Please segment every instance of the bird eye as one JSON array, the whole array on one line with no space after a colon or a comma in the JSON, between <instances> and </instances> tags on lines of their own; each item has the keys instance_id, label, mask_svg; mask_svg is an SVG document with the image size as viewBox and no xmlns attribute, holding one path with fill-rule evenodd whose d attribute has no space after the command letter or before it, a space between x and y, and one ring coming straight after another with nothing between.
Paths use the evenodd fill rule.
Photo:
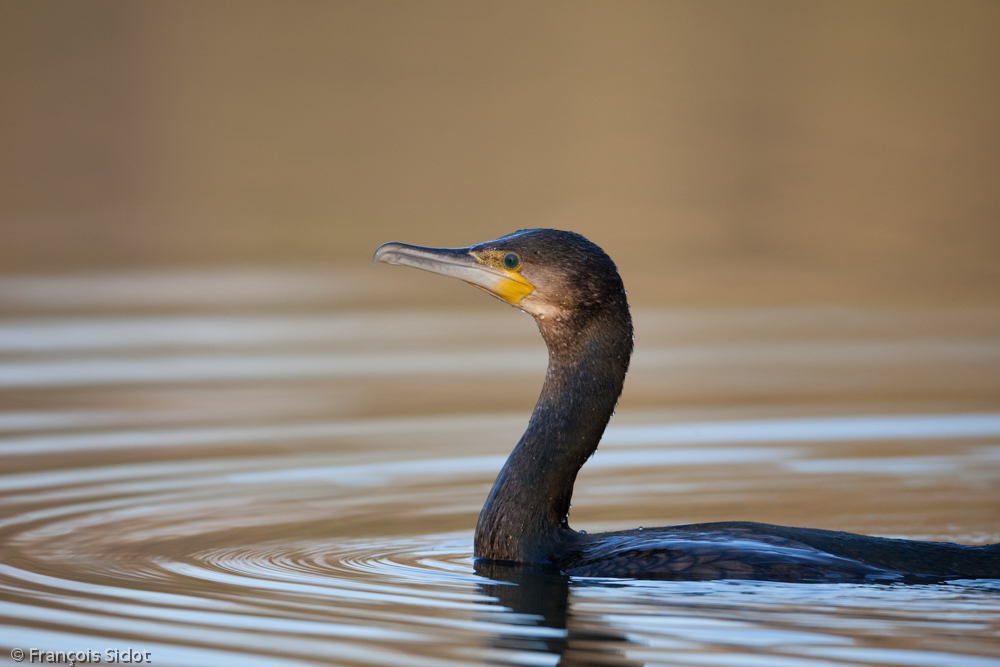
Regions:
<instances>
[{"instance_id":1,"label":"bird eye","mask_svg":"<svg viewBox=\"0 0 1000 667\"><path fill-rule=\"evenodd\" d=\"M504 257L503 262L505 267L510 270L513 270L519 267L521 263L521 261L518 255L513 253L509 253Z\"/></svg>"}]
</instances>

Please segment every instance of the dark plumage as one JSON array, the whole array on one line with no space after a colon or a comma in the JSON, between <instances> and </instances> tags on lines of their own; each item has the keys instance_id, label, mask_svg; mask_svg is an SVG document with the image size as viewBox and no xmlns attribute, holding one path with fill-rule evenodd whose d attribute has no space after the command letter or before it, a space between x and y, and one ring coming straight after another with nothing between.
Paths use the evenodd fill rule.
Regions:
<instances>
[{"instance_id":1,"label":"dark plumage","mask_svg":"<svg viewBox=\"0 0 1000 667\"><path fill-rule=\"evenodd\" d=\"M742 578L796 580L846 580L896 578L1000 578L1000 545L972 546L880 538L830 531L743 522L700 524L583 535L566 523L577 472L596 449L621 393L632 350L632 325L624 287L613 262L599 247L576 233L545 229L525 230L468 248L438 249L391 243L381 246L374 260L406 265L463 279L533 315L549 350L549 364L542 390L525 433L502 468L481 513L474 538L477 558L553 566L570 575L642 578Z\"/></svg>"}]
</instances>

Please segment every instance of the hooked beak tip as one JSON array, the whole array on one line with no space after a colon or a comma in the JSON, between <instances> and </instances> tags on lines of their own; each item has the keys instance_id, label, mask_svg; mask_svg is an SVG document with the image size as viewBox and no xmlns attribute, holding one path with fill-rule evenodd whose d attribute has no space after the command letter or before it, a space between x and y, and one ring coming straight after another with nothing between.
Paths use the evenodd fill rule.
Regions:
<instances>
[{"instance_id":1,"label":"hooked beak tip","mask_svg":"<svg viewBox=\"0 0 1000 667\"><path fill-rule=\"evenodd\" d=\"M394 242L389 242L381 245L375 252L372 259L372 265L373 267L380 262L391 264L395 254L395 250L403 244L401 244Z\"/></svg>"}]
</instances>

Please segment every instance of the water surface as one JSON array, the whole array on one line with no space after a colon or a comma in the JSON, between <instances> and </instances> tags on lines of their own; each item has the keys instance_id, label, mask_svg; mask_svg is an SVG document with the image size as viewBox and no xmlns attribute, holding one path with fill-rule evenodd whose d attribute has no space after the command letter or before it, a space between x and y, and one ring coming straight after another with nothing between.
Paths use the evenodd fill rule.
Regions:
<instances>
[{"instance_id":1,"label":"water surface","mask_svg":"<svg viewBox=\"0 0 1000 667\"><path fill-rule=\"evenodd\" d=\"M397 306L372 297L363 305L322 303L334 290L329 276L273 272L257 282L226 274L10 280L0 285L0 659L6 665L12 648L69 651L142 650L158 665L759 665L816 667L836 665L1000 666L1000 581L961 581L919 586L593 580L473 565L472 528L491 482L525 425L544 373L545 351L529 317L496 303L468 311ZM580 475L570 523L587 531L717 520L750 520L975 544L1000 541L1000 311L987 309L875 310L830 307L671 311L634 307L637 352L618 411L601 447Z\"/></svg>"}]
</instances>

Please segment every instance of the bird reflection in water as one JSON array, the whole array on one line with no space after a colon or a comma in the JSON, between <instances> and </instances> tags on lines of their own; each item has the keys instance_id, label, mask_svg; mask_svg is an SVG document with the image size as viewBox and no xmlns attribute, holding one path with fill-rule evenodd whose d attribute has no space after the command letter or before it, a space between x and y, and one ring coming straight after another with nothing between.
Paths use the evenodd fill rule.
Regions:
<instances>
[{"instance_id":1,"label":"bird reflection in water","mask_svg":"<svg viewBox=\"0 0 1000 667\"><path fill-rule=\"evenodd\" d=\"M511 626L509 633L500 633L490 645L497 651L490 664L504 665L527 664L512 655L508 661L504 654L528 652L555 656L559 661L550 663L562 667L641 667L644 663L628 659L625 652L633 643L622 633L612 628L598 617L572 614L570 602L570 578L554 567L477 559L475 566L476 574L491 581L479 585L480 592L506 611L491 616L491 621Z\"/></svg>"}]
</instances>

